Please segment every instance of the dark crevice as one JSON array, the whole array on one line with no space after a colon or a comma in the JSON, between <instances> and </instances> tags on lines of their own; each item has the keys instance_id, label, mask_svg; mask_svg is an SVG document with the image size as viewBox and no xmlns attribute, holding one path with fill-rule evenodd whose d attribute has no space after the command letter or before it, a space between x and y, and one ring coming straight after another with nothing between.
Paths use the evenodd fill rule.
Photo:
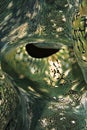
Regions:
<instances>
[{"instance_id":1,"label":"dark crevice","mask_svg":"<svg viewBox=\"0 0 87 130\"><path fill-rule=\"evenodd\" d=\"M26 46L26 50L30 56L34 57L35 58L42 58L50 56L53 54L54 54L60 50L58 49L54 49L40 48L38 47L33 44L27 44Z\"/></svg>"}]
</instances>

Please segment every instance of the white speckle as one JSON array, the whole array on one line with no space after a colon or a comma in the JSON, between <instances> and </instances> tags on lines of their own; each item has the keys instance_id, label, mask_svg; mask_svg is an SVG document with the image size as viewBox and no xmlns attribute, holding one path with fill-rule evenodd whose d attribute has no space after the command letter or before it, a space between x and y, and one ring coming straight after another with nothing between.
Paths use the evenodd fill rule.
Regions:
<instances>
[{"instance_id":1,"label":"white speckle","mask_svg":"<svg viewBox=\"0 0 87 130\"><path fill-rule=\"evenodd\" d=\"M47 122L48 123L46 118L45 118L40 121L42 126L45 127L47 126Z\"/></svg>"},{"instance_id":2,"label":"white speckle","mask_svg":"<svg viewBox=\"0 0 87 130\"><path fill-rule=\"evenodd\" d=\"M59 119L62 120L66 119L67 118L63 117L61 118Z\"/></svg>"},{"instance_id":3,"label":"white speckle","mask_svg":"<svg viewBox=\"0 0 87 130\"><path fill-rule=\"evenodd\" d=\"M48 71L45 71L45 74L48 75L49 74Z\"/></svg>"},{"instance_id":4,"label":"white speckle","mask_svg":"<svg viewBox=\"0 0 87 130\"><path fill-rule=\"evenodd\" d=\"M56 24L54 22L53 27L56 27Z\"/></svg>"},{"instance_id":5,"label":"white speckle","mask_svg":"<svg viewBox=\"0 0 87 130\"><path fill-rule=\"evenodd\" d=\"M86 26L85 32L87 32L87 28Z\"/></svg>"},{"instance_id":6,"label":"white speckle","mask_svg":"<svg viewBox=\"0 0 87 130\"><path fill-rule=\"evenodd\" d=\"M87 58L84 56L82 56L82 59L85 61L87 61Z\"/></svg>"},{"instance_id":7,"label":"white speckle","mask_svg":"<svg viewBox=\"0 0 87 130\"><path fill-rule=\"evenodd\" d=\"M7 9L10 9L13 5L13 1L11 1L8 5Z\"/></svg>"},{"instance_id":8,"label":"white speckle","mask_svg":"<svg viewBox=\"0 0 87 130\"><path fill-rule=\"evenodd\" d=\"M60 87L56 85L55 87L57 88Z\"/></svg>"},{"instance_id":9,"label":"white speckle","mask_svg":"<svg viewBox=\"0 0 87 130\"><path fill-rule=\"evenodd\" d=\"M61 27L59 27L55 30L58 32L62 32L64 29Z\"/></svg>"},{"instance_id":10,"label":"white speckle","mask_svg":"<svg viewBox=\"0 0 87 130\"><path fill-rule=\"evenodd\" d=\"M17 53L20 53L21 51L20 47L18 50L17 48Z\"/></svg>"},{"instance_id":11,"label":"white speckle","mask_svg":"<svg viewBox=\"0 0 87 130\"><path fill-rule=\"evenodd\" d=\"M82 104L86 113L87 113L87 92L85 93L84 93L81 100L81 104Z\"/></svg>"},{"instance_id":12,"label":"white speckle","mask_svg":"<svg viewBox=\"0 0 87 130\"><path fill-rule=\"evenodd\" d=\"M57 130L54 128L50 129L53 130Z\"/></svg>"},{"instance_id":13,"label":"white speckle","mask_svg":"<svg viewBox=\"0 0 87 130\"><path fill-rule=\"evenodd\" d=\"M71 70L69 69L66 71L65 71L64 75L67 76Z\"/></svg>"},{"instance_id":14,"label":"white speckle","mask_svg":"<svg viewBox=\"0 0 87 130\"><path fill-rule=\"evenodd\" d=\"M0 79L5 79L5 76L3 74L1 77L0 75Z\"/></svg>"},{"instance_id":15,"label":"white speckle","mask_svg":"<svg viewBox=\"0 0 87 130\"><path fill-rule=\"evenodd\" d=\"M5 17L4 20L5 21L9 20L11 18L12 14L11 12L10 14Z\"/></svg>"},{"instance_id":16,"label":"white speckle","mask_svg":"<svg viewBox=\"0 0 87 130\"><path fill-rule=\"evenodd\" d=\"M22 60L23 56L23 53L19 53L21 54L16 54L15 59L18 60Z\"/></svg>"},{"instance_id":17,"label":"white speckle","mask_svg":"<svg viewBox=\"0 0 87 130\"><path fill-rule=\"evenodd\" d=\"M66 19L64 14L62 17L62 21L66 22Z\"/></svg>"},{"instance_id":18,"label":"white speckle","mask_svg":"<svg viewBox=\"0 0 87 130\"><path fill-rule=\"evenodd\" d=\"M66 5L65 3L65 7L68 7L69 6L68 2Z\"/></svg>"},{"instance_id":19,"label":"white speckle","mask_svg":"<svg viewBox=\"0 0 87 130\"><path fill-rule=\"evenodd\" d=\"M56 97L53 97L53 99L56 99Z\"/></svg>"},{"instance_id":20,"label":"white speckle","mask_svg":"<svg viewBox=\"0 0 87 130\"><path fill-rule=\"evenodd\" d=\"M65 113L60 113L61 116L65 115L63 114Z\"/></svg>"},{"instance_id":21,"label":"white speckle","mask_svg":"<svg viewBox=\"0 0 87 130\"><path fill-rule=\"evenodd\" d=\"M75 123L74 119L73 121L71 121L72 124L76 124Z\"/></svg>"},{"instance_id":22,"label":"white speckle","mask_svg":"<svg viewBox=\"0 0 87 130\"><path fill-rule=\"evenodd\" d=\"M69 5L70 10L73 6L72 4L69 4Z\"/></svg>"},{"instance_id":23,"label":"white speckle","mask_svg":"<svg viewBox=\"0 0 87 130\"><path fill-rule=\"evenodd\" d=\"M28 11L26 14L27 17L30 18L31 18L31 13Z\"/></svg>"},{"instance_id":24,"label":"white speckle","mask_svg":"<svg viewBox=\"0 0 87 130\"><path fill-rule=\"evenodd\" d=\"M64 11L60 10L58 11L61 13Z\"/></svg>"},{"instance_id":25,"label":"white speckle","mask_svg":"<svg viewBox=\"0 0 87 130\"><path fill-rule=\"evenodd\" d=\"M60 94L59 99L62 99L64 97L61 95Z\"/></svg>"},{"instance_id":26,"label":"white speckle","mask_svg":"<svg viewBox=\"0 0 87 130\"><path fill-rule=\"evenodd\" d=\"M0 99L0 106L2 102Z\"/></svg>"},{"instance_id":27,"label":"white speckle","mask_svg":"<svg viewBox=\"0 0 87 130\"><path fill-rule=\"evenodd\" d=\"M56 38L60 37L58 36L60 35L56 35Z\"/></svg>"},{"instance_id":28,"label":"white speckle","mask_svg":"<svg viewBox=\"0 0 87 130\"><path fill-rule=\"evenodd\" d=\"M34 74L35 72L35 68L32 67L31 69L31 73Z\"/></svg>"},{"instance_id":29,"label":"white speckle","mask_svg":"<svg viewBox=\"0 0 87 130\"><path fill-rule=\"evenodd\" d=\"M54 20L52 19L49 21L54 22Z\"/></svg>"}]
</instances>

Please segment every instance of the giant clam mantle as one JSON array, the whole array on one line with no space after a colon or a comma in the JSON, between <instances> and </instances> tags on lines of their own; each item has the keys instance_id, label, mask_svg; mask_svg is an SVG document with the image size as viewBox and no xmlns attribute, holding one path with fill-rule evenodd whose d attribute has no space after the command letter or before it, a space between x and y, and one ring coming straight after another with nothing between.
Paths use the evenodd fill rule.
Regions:
<instances>
[{"instance_id":1,"label":"giant clam mantle","mask_svg":"<svg viewBox=\"0 0 87 130\"><path fill-rule=\"evenodd\" d=\"M1 50L1 62L2 76L0 82L2 82L2 77L4 77L5 84L0 86L1 100L0 102L1 106L1 113L3 117L1 124L1 130L9 130L7 129L16 130L52 130L50 129L57 130L68 130L66 129L75 130L86 130L87 113L86 104L87 97L86 93L87 73L86 63L87 47L87 10L87 4L86 0L49 0L29 0L21 1L13 0L3 1L1 0L1 4L3 5L1 9L4 12L0 14L2 18L0 21L1 43L6 43ZM14 100L14 104L12 108L7 104L12 104ZM8 111L4 116L3 111ZM13 111L11 116L10 113L11 111Z\"/></svg>"}]
</instances>

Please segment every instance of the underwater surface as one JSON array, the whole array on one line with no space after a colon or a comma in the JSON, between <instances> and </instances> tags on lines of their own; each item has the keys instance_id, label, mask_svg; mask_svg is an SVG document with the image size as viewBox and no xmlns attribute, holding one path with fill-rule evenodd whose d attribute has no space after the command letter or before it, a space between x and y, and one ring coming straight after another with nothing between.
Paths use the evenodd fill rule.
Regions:
<instances>
[{"instance_id":1,"label":"underwater surface","mask_svg":"<svg viewBox=\"0 0 87 130\"><path fill-rule=\"evenodd\" d=\"M32 0L0 0L0 64L0 130L87 130L87 1L85 0Z\"/></svg>"}]
</instances>

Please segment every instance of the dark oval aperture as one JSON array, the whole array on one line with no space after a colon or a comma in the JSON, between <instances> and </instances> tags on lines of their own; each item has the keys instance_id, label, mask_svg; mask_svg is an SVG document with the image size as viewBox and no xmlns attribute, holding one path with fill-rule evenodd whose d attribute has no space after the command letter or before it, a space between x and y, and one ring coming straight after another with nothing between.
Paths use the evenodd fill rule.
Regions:
<instances>
[{"instance_id":1,"label":"dark oval aperture","mask_svg":"<svg viewBox=\"0 0 87 130\"><path fill-rule=\"evenodd\" d=\"M36 46L33 44L27 44L26 46L26 50L30 56L31 56L35 58L42 58L47 57L59 51L59 49L52 49L44 48L40 48Z\"/></svg>"}]
</instances>

